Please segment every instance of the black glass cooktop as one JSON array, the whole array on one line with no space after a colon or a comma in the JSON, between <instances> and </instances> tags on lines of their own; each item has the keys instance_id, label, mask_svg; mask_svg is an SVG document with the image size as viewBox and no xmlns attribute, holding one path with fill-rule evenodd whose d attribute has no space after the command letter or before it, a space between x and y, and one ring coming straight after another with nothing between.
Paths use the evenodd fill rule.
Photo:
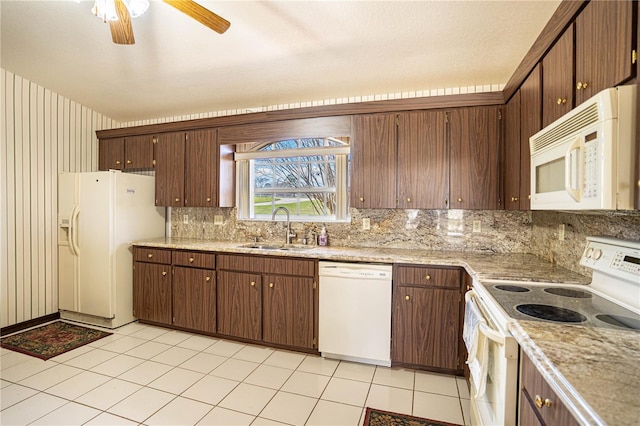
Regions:
<instances>
[{"instance_id":1,"label":"black glass cooktop","mask_svg":"<svg viewBox=\"0 0 640 426\"><path fill-rule=\"evenodd\" d=\"M589 327L601 327L622 330L640 331L640 315L621 306L593 291L587 286L574 286L552 285L541 283L523 283L513 282L505 283L495 282L482 285L501 307L509 317L520 320L534 320L573 324Z\"/></svg>"}]
</instances>

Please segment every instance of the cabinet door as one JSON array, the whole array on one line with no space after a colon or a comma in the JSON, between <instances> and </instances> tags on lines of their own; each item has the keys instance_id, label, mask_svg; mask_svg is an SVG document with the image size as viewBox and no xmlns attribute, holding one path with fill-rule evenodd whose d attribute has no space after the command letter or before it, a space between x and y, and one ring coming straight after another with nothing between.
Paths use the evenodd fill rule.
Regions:
<instances>
[{"instance_id":1,"label":"cabinet door","mask_svg":"<svg viewBox=\"0 0 640 426\"><path fill-rule=\"evenodd\" d=\"M632 63L633 23L633 6L635 2L629 1L590 1L576 19L576 106L605 89L618 85L633 76L634 67Z\"/></svg>"},{"instance_id":2,"label":"cabinet door","mask_svg":"<svg viewBox=\"0 0 640 426\"><path fill-rule=\"evenodd\" d=\"M396 135L395 114L372 114L354 116L352 127L353 140L351 148L351 206L357 208L396 208Z\"/></svg>"},{"instance_id":3,"label":"cabinet door","mask_svg":"<svg viewBox=\"0 0 640 426\"><path fill-rule=\"evenodd\" d=\"M231 336L255 340L262 340L262 284L260 275L225 271L217 271L217 306L218 322L217 327L218 333Z\"/></svg>"},{"instance_id":4,"label":"cabinet door","mask_svg":"<svg viewBox=\"0 0 640 426\"><path fill-rule=\"evenodd\" d=\"M484 107L460 108L449 112L450 145L451 149L450 158L450 207L454 209L496 209L499 205L499 126L498 107Z\"/></svg>"},{"instance_id":5,"label":"cabinet door","mask_svg":"<svg viewBox=\"0 0 640 426\"><path fill-rule=\"evenodd\" d=\"M441 111L426 111L399 114L398 136L397 143L398 148L397 167L397 184L398 208L439 209L448 208L449 186L448 154L445 136L445 113Z\"/></svg>"},{"instance_id":6,"label":"cabinet door","mask_svg":"<svg viewBox=\"0 0 640 426\"><path fill-rule=\"evenodd\" d=\"M447 289L409 287L401 286L395 288L393 294L392 329L392 361L397 362L453 370L458 369L458 362L460 291Z\"/></svg>"},{"instance_id":7,"label":"cabinet door","mask_svg":"<svg viewBox=\"0 0 640 426\"><path fill-rule=\"evenodd\" d=\"M167 133L158 135L155 151L156 163L155 171L156 201L156 206L183 206L184 192L184 173L185 139L184 133Z\"/></svg>"},{"instance_id":8,"label":"cabinet door","mask_svg":"<svg viewBox=\"0 0 640 426\"><path fill-rule=\"evenodd\" d=\"M310 349L315 347L314 340L314 278L310 278L287 276L271 275L265 277L265 287L263 295L263 340L268 343Z\"/></svg>"},{"instance_id":9,"label":"cabinet door","mask_svg":"<svg viewBox=\"0 0 640 426\"><path fill-rule=\"evenodd\" d=\"M105 171L111 169L122 170L124 166L125 148L125 138L112 138L110 139L103 139L99 140L99 156L98 163L99 161L98 169L101 171Z\"/></svg>"},{"instance_id":10,"label":"cabinet door","mask_svg":"<svg viewBox=\"0 0 640 426\"><path fill-rule=\"evenodd\" d=\"M190 131L186 135L185 158L185 170L184 205L195 207L210 207L217 206L217 176L218 174L216 133L215 129Z\"/></svg>"},{"instance_id":11,"label":"cabinet door","mask_svg":"<svg viewBox=\"0 0 640 426\"><path fill-rule=\"evenodd\" d=\"M211 270L183 267L174 267L173 276L173 324L177 326L212 333L216 333L216 296L215 271Z\"/></svg>"},{"instance_id":12,"label":"cabinet door","mask_svg":"<svg viewBox=\"0 0 640 426\"><path fill-rule=\"evenodd\" d=\"M503 181L504 195L504 205L506 210L519 210L520 202L520 181L521 177L520 162L521 149L520 114L520 90L518 90L506 105L505 114L504 164L504 177Z\"/></svg>"},{"instance_id":13,"label":"cabinet door","mask_svg":"<svg viewBox=\"0 0 640 426\"><path fill-rule=\"evenodd\" d=\"M539 63L531 73L522 85L520 89L521 97L521 132L520 167L520 210L530 210L530 157L529 138L536 133L542 128L541 123L542 105L541 66Z\"/></svg>"},{"instance_id":14,"label":"cabinet door","mask_svg":"<svg viewBox=\"0 0 640 426\"><path fill-rule=\"evenodd\" d=\"M154 137L151 135L140 135L138 136L130 136L125 138L125 169L148 169L153 168L154 152Z\"/></svg>"},{"instance_id":15,"label":"cabinet door","mask_svg":"<svg viewBox=\"0 0 640 426\"><path fill-rule=\"evenodd\" d=\"M542 81L543 86L542 91L543 96L542 107L543 116L542 127L545 127L569 111L573 108L573 100L574 87L573 83L574 69L574 26L571 25L545 56L542 63L542 70L543 74Z\"/></svg>"},{"instance_id":16,"label":"cabinet door","mask_svg":"<svg viewBox=\"0 0 640 426\"><path fill-rule=\"evenodd\" d=\"M133 289L134 316L141 320L151 321L166 324L171 324L172 316L172 305L171 301L172 297L170 265L138 262L135 262Z\"/></svg>"}]
</instances>

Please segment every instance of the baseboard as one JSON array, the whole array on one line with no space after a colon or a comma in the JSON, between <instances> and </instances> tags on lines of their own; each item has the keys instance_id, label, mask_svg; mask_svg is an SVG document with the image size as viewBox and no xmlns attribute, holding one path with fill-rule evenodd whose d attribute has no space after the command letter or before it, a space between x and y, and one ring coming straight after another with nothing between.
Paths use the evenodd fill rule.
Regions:
<instances>
[{"instance_id":1,"label":"baseboard","mask_svg":"<svg viewBox=\"0 0 640 426\"><path fill-rule=\"evenodd\" d=\"M16 324L4 327L0 329L0 334L2 336L15 333L35 326L56 320L60 318L60 312L55 313L51 314L29 320Z\"/></svg>"}]
</instances>

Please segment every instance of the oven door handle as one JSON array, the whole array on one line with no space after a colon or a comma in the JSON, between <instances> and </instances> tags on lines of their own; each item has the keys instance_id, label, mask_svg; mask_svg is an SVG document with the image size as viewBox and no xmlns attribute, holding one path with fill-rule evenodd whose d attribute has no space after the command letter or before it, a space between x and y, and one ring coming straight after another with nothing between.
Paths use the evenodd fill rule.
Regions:
<instances>
[{"instance_id":1,"label":"oven door handle","mask_svg":"<svg viewBox=\"0 0 640 426\"><path fill-rule=\"evenodd\" d=\"M472 303L474 303L484 318L478 323L478 330L485 336L489 339L500 345L505 345L505 340L506 336L499 332L489 327L488 322L485 316L486 315L477 300L478 299L477 294L472 289L465 294L465 301L472 299Z\"/></svg>"}]
</instances>

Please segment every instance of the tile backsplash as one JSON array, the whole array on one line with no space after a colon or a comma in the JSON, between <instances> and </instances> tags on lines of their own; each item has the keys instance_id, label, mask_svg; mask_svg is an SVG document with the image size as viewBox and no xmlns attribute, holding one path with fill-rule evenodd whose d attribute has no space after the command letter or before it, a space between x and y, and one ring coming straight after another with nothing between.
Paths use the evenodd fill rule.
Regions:
<instances>
[{"instance_id":1,"label":"tile backsplash","mask_svg":"<svg viewBox=\"0 0 640 426\"><path fill-rule=\"evenodd\" d=\"M350 223L292 222L291 227L299 244L305 237L312 244L312 233L317 232L326 224L330 245L354 247L378 247L498 253L530 253L584 275L590 275L589 271L578 264L585 242L585 237L591 235L603 235L626 239L640 240L640 212L600 212L596 214L536 211L474 210L409 210L387 209L366 210L350 209L351 219ZM173 208L171 215L171 235L175 237L194 238L238 243L253 242L256 237L260 242L284 243L285 225L281 217L277 217L277 222L237 220L236 208ZM558 227L561 223L565 225L564 240L558 240ZM363 230L363 218L370 219L370 230ZM214 224L215 216L222 216L222 225Z\"/></svg>"}]
</instances>

